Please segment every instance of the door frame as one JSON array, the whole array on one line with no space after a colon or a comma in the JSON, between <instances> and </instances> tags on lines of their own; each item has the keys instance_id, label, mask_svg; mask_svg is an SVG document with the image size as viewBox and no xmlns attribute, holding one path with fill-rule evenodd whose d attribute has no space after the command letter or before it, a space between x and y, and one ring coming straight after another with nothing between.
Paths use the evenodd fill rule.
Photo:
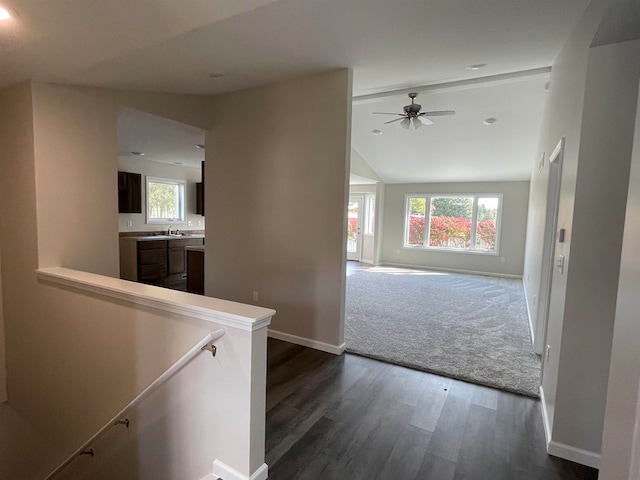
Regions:
<instances>
[{"instance_id":1,"label":"door frame","mask_svg":"<svg viewBox=\"0 0 640 480\"><path fill-rule=\"evenodd\" d=\"M558 214L562 172L562 168L565 140L563 136L549 157L549 177L547 191L547 198L542 263L541 279L539 293L539 307L537 313L536 329L534 343L534 352L543 356L549 315L551 291L557 235Z\"/></svg>"},{"instance_id":2,"label":"door frame","mask_svg":"<svg viewBox=\"0 0 640 480\"><path fill-rule=\"evenodd\" d=\"M357 231L356 240L357 247L356 252L349 253L347 249L347 260L358 261L359 263L362 259L362 252L363 230L362 228L364 204L364 195L349 195L348 203L357 202L358 206ZM347 212L347 222L348 220L348 210ZM347 236L347 243L348 241L348 234Z\"/></svg>"}]
</instances>

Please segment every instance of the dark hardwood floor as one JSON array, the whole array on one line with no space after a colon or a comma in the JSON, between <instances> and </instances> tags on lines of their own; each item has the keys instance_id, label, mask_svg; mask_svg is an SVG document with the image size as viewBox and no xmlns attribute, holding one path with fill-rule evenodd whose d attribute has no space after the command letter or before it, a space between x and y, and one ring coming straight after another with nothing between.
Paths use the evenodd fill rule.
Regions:
<instances>
[{"instance_id":1,"label":"dark hardwood floor","mask_svg":"<svg viewBox=\"0 0 640 480\"><path fill-rule=\"evenodd\" d=\"M533 399L348 354L337 356L269 338L268 349L266 460L269 467L269 480L309 479L336 480L378 479L393 480L426 479L440 480L469 479L473 480L596 479L598 471L546 455L539 402Z\"/></svg>"}]
</instances>

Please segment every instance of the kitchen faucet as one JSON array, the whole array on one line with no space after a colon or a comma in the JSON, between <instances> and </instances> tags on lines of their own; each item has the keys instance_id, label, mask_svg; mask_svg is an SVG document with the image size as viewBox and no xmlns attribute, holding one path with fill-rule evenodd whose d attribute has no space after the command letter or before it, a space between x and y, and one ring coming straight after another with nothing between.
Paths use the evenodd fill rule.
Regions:
<instances>
[{"instance_id":1,"label":"kitchen faucet","mask_svg":"<svg viewBox=\"0 0 640 480\"><path fill-rule=\"evenodd\" d=\"M168 235L172 235L172 226L169 226L168 229L167 233Z\"/></svg>"}]
</instances>

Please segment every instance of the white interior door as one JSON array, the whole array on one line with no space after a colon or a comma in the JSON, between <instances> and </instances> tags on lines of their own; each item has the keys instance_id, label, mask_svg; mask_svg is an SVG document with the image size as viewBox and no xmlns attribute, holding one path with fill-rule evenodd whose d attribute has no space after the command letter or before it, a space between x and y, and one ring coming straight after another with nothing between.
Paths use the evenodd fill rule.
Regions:
<instances>
[{"instance_id":1,"label":"white interior door","mask_svg":"<svg viewBox=\"0 0 640 480\"><path fill-rule=\"evenodd\" d=\"M347 259L350 260L361 261L362 253L362 228L363 210L364 198L361 196L350 196L349 199L347 217Z\"/></svg>"}]
</instances>

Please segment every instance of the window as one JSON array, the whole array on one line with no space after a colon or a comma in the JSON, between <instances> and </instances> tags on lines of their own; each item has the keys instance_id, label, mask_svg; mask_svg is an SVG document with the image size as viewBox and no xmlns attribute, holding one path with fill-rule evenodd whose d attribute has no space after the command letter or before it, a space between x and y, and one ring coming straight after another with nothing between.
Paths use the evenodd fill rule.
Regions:
<instances>
[{"instance_id":1,"label":"window","mask_svg":"<svg viewBox=\"0 0 640 480\"><path fill-rule=\"evenodd\" d=\"M490 253L498 253L498 238L500 213L502 197L499 193L494 195L453 195L441 196L419 195L407 195L406 202L405 237L404 246L414 248L460 250Z\"/></svg>"},{"instance_id":2,"label":"window","mask_svg":"<svg viewBox=\"0 0 640 480\"><path fill-rule=\"evenodd\" d=\"M185 181L152 177L146 176L146 201L147 223L167 223L171 222L178 223L185 221Z\"/></svg>"},{"instance_id":3,"label":"window","mask_svg":"<svg viewBox=\"0 0 640 480\"><path fill-rule=\"evenodd\" d=\"M365 226L364 235L374 235L375 215L375 196L371 195L365 195Z\"/></svg>"}]
</instances>

